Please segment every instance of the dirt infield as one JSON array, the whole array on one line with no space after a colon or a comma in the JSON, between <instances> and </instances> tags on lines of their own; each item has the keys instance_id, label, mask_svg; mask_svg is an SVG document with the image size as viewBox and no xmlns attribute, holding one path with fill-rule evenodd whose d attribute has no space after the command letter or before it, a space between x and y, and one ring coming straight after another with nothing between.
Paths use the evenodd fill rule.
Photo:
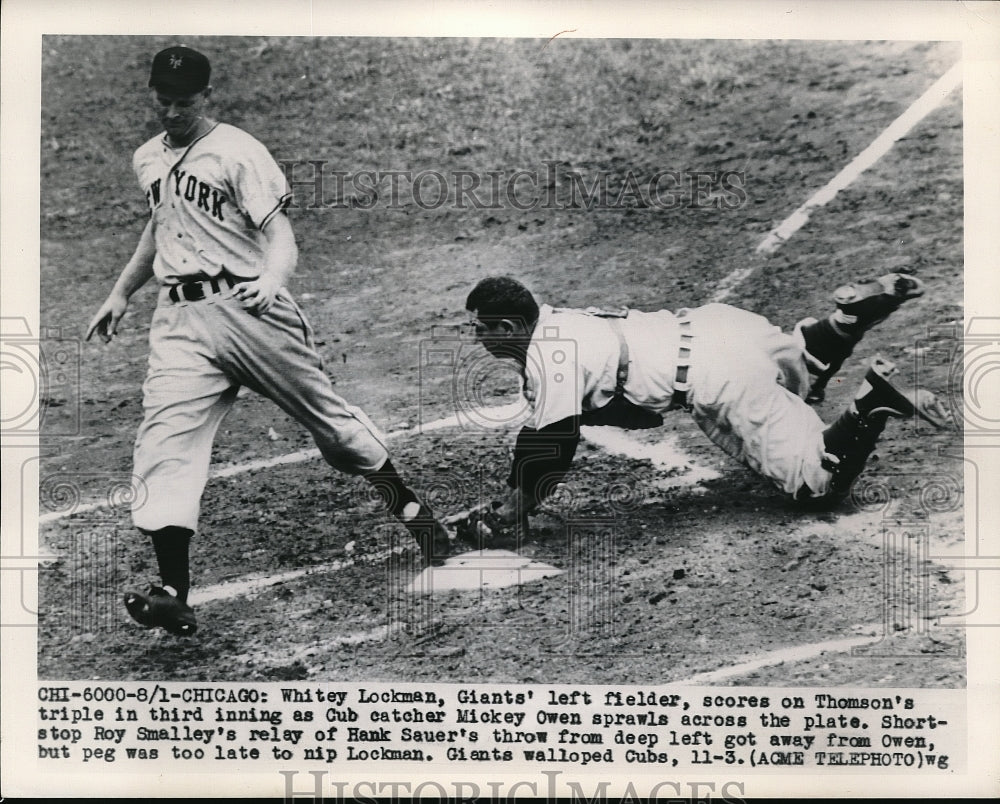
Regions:
<instances>
[{"instance_id":1,"label":"dirt infield","mask_svg":"<svg viewBox=\"0 0 1000 804\"><path fill-rule=\"evenodd\" d=\"M866 337L817 410L826 421L838 415L876 352L898 362L902 379L937 392L954 411L961 402L952 374L963 317L962 93L954 93L772 255L754 254L768 232L847 164L959 58L958 48L943 44L586 40L193 39L215 65L215 115L250 131L293 168L300 264L291 289L310 318L336 389L390 433L394 460L443 513L464 509L502 488L514 431L509 423L485 428L465 414L453 426L422 427L478 405L516 403L516 377L500 366L469 393L464 380L424 359L431 348L467 355L477 347L450 336L471 286L484 275L510 272L552 305L675 308L703 304L734 269L755 268L727 299L789 329L805 315L825 315L833 288L853 279L910 266L928 288ZM281 679L667 683L730 668L730 684L962 687L965 682L964 633L937 618L965 611L961 577L941 559L963 542L961 432L892 421L851 501L831 512L805 512L712 446L683 412L656 430L627 435L625 454L585 439L565 486L535 519L523 554L563 572L503 588L414 593L414 545L384 516L362 482L336 473L315 457L232 473L210 481L191 561L201 630L190 640L145 631L127 619L120 593L155 578L155 559L122 505L80 509L83 503L126 498L154 294L149 287L135 296L113 344L80 346L80 384L47 397L41 483L42 543L56 558L41 571L38 673L48 679L271 680ZM41 323L73 344L132 252L147 212L130 170L130 153L157 130L144 92L148 57L168 40L139 37L45 37L43 53ZM266 400L247 393L222 425L212 460L218 469L310 449L309 435ZM423 171L423 197L364 182L339 193L333 172ZM441 199L436 173L453 196L459 176L484 179L475 197ZM609 203L590 207L572 194L606 180ZM657 175L668 175L675 194L648 198ZM742 668L741 662L793 649L774 661ZM853 647L809 648L853 638ZM505 192L492 204L491 180ZM97 88L80 97L79 80Z\"/></svg>"}]
</instances>

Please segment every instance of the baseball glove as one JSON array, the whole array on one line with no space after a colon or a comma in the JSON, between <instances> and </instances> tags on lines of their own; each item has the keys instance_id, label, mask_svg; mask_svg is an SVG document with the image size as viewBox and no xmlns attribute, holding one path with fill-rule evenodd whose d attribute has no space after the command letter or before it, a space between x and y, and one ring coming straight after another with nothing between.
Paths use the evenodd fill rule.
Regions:
<instances>
[{"instance_id":1,"label":"baseball glove","mask_svg":"<svg viewBox=\"0 0 1000 804\"><path fill-rule=\"evenodd\" d=\"M483 548L515 547L519 544L521 535L527 532L526 524L505 523L496 512L503 504L498 501L492 501L444 519L441 521L454 529L456 537L470 544L479 545Z\"/></svg>"}]
</instances>

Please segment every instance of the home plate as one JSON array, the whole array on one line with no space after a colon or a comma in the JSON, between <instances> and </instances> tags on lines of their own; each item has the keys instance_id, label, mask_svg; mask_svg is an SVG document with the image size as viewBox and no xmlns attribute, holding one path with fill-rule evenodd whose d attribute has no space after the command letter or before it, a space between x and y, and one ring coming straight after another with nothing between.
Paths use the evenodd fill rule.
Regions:
<instances>
[{"instance_id":1,"label":"home plate","mask_svg":"<svg viewBox=\"0 0 1000 804\"><path fill-rule=\"evenodd\" d=\"M436 590L472 590L484 588L502 588L521 584L546 577L562 574L564 571L510 551L495 549L486 549L466 553L446 559L444 565L425 569L414 579L409 588L410 593L430 593Z\"/></svg>"}]
</instances>

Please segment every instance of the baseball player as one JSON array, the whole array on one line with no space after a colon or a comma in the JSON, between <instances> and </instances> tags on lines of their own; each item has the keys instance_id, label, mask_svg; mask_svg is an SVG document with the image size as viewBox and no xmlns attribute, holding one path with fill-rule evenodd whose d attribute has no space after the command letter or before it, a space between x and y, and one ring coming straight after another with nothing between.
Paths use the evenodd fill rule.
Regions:
<instances>
[{"instance_id":1,"label":"baseball player","mask_svg":"<svg viewBox=\"0 0 1000 804\"><path fill-rule=\"evenodd\" d=\"M842 499L863 467L888 419L919 416L941 427L946 416L930 392L901 393L887 380L895 366L875 357L853 401L833 424L826 426L804 399L821 397L824 385L868 330L908 300L923 295L922 282L907 274L891 274L844 287L835 293L836 310L823 320L803 319L789 335L756 314L724 304L710 304L676 313L556 309L538 304L526 286L506 276L482 279L468 295L466 307L474 316L475 337L494 357L512 359L521 371L530 419L517 435L508 482L512 492L504 499L446 520L466 536L484 536L527 525L526 518L566 475L578 444L581 425L614 425L630 428L659 427L665 412L684 408L714 443L797 499L824 504Z\"/></svg>"},{"instance_id":2,"label":"baseball player","mask_svg":"<svg viewBox=\"0 0 1000 804\"><path fill-rule=\"evenodd\" d=\"M134 526L151 538L162 582L146 591L125 593L128 614L145 627L162 627L172 634L189 635L196 631L196 618L187 601L190 586L189 544L195 532L215 433L243 385L267 396L309 430L327 463L341 471L366 477L387 506L417 540L425 562L440 563L436 555L447 552L449 534L394 468L379 432L363 412L335 394L314 345L312 329L285 286L298 260L295 238L285 210L291 196L284 175L265 147L244 130L208 118L210 63L203 54L183 46L166 48L153 57L149 84L164 131L136 150L132 167L149 204L150 217L136 249L107 298L88 325L87 340L96 332L106 342L112 340L132 294L154 276L161 287L151 325L148 372L143 387L144 417L135 440L134 471L148 489L147 500L132 509Z\"/></svg>"}]
</instances>

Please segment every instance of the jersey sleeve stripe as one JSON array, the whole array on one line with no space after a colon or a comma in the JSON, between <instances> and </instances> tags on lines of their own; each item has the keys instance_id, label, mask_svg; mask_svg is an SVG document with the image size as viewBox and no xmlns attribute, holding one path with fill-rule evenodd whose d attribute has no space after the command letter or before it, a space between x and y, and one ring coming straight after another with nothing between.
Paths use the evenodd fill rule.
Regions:
<instances>
[{"instance_id":1,"label":"jersey sleeve stripe","mask_svg":"<svg viewBox=\"0 0 1000 804\"><path fill-rule=\"evenodd\" d=\"M286 208L292 199L292 193L287 193L279 199L277 204L265 217L260 223L259 228L262 231L273 217L279 212Z\"/></svg>"}]
</instances>

